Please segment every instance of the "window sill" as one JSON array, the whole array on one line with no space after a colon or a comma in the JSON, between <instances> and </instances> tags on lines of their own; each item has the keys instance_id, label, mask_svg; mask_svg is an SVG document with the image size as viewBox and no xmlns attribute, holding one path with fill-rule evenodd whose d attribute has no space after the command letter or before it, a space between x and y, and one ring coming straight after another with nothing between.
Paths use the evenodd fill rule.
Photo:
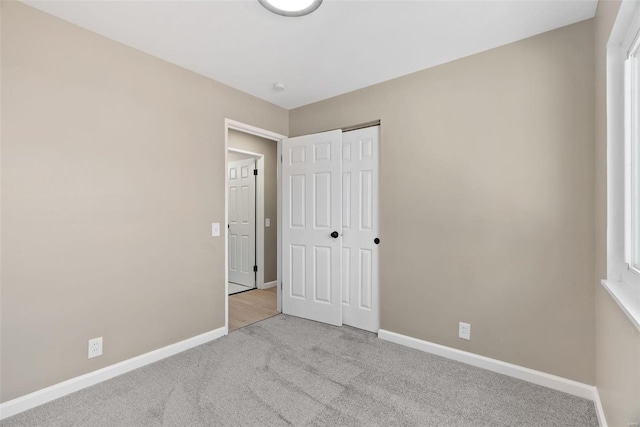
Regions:
<instances>
[{"instance_id":1,"label":"window sill","mask_svg":"<svg viewBox=\"0 0 640 427\"><path fill-rule=\"evenodd\" d=\"M639 289L624 282L606 280L602 280L601 283L618 305L636 327L640 331L640 289Z\"/></svg>"}]
</instances>

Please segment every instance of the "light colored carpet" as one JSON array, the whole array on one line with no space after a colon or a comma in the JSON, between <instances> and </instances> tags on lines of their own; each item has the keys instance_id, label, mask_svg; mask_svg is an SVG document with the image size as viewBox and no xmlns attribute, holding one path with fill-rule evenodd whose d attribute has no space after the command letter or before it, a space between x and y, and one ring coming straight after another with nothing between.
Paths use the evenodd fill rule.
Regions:
<instances>
[{"instance_id":1,"label":"light colored carpet","mask_svg":"<svg viewBox=\"0 0 640 427\"><path fill-rule=\"evenodd\" d=\"M10 418L1 423L3 427L26 426L277 426L281 425L330 426L348 425L427 426L598 426L593 402L380 340L373 334L348 327L339 328L284 315L279 315L238 330L225 337Z\"/></svg>"},{"instance_id":2,"label":"light colored carpet","mask_svg":"<svg viewBox=\"0 0 640 427\"><path fill-rule=\"evenodd\" d=\"M228 295L230 295L238 293L247 291L252 289L256 289L255 287L251 287L231 282L228 282Z\"/></svg>"}]
</instances>

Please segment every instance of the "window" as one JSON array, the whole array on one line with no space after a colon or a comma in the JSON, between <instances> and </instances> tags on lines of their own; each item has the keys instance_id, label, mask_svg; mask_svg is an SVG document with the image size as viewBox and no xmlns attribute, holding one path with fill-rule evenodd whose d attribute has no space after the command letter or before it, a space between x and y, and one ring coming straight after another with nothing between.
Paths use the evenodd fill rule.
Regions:
<instances>
[{"instance_id":1,"label":"window","mask_svg":"<svg viewBox=\"0 0 640 427\"><path fill-rule=\"evenodd\" d=\"M607 278L601 282L633 323L640 329L640 1L625 0L621 5L607 47Z\"/></svg>"},{"instance_id":2,"label":"window","mask_svg":"<svg viewBox=\"0 0 640 427\"><path fill-rule=\"evenodd\" d=\"M638 55L640 51L640 35L636 28L632 28L624 45L629 46L626 50L626 57L624 67L624 81L625 103L624 107L625 173L625 225L624 229L625 239L625 262L630 270L640 276L640 135L639 131L640 113L640 69L638 65Z\"/></svg>"}]
</instances>

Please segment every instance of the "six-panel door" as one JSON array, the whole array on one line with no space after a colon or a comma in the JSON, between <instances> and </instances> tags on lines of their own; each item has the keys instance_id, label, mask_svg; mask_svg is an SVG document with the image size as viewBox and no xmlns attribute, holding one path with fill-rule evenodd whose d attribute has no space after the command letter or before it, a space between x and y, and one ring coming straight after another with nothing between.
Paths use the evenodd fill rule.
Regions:
<instances>
[{"instance_id":1,"label":"six-panel door","mask_svg":"<svg viewBox=\"0 0 640 427\"><path fill-rule=\"evenodd\" d=\"M351 326L377 333L379 327L378 260L378 245L374 242L378 235L378 159L379 127L375 126L343 133L342 158L342 225L343 229L342 248L342 289L343 323Z\"/></svg>"},{"instance_id":2,"label":"six-panel door","mask_svg":"<svg viewBox=\"0 0 640 427\"><path fill-rule=\"evenodd\" d=\"M229 219L228 241L229 249L229 281L251 287L255 287L255 273L253 269L255 262L255 178L254 174L255 160L249 159L229 163L228 171L229 175L229 209L228 213Z\"/></svg>"},{"instance_id":3,"label":"six-panel door","mask_svg":"<svg viewBox=\"0 0 640 427\"><path fill-rule=\"evenodd\" d=\"M341 286L341 201L341 150L342 132L338 130L282 140L282 154L283 210L282 214L283 228L282 233L283 263L282 267L283 279L282 306L284 313L336 325L342 325ZM332 237L333 232L337 232L337 237Z\"/></svg>"}]
</instances>

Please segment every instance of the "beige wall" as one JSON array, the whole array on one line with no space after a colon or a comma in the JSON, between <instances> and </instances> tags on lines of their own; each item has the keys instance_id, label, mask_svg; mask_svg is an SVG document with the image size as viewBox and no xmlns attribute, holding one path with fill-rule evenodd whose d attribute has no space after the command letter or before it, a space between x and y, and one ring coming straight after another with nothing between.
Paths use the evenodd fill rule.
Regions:
<instances>
[{"instance_id":1,"label":"beige wall","mask_svg":"<svg viewBox=\"0 0 640 427\"><path fill-rule=\"evenodd\" d=\"M2 120L2 247L1 298L2 374L1 401L6 401L24 394L204 332L224 326L224 239L210 237L211 222L224 222L224 118L230 118L286 135L288 128L288 112L280 108L80 28L19 3L2 0ZM104 336L104 356L87 360L87 339Z\"/></svg>"},{"instance_id":2,"label":"beige wall","mask_svg":"<svg viewBox=\"0 0 640 427\"><path fill-rule=\"evenodd\" d=\"M468 351L594 385L594 260L593 22L587 21L291 111L290 134L294 136L381 119L380 222L381 328ZM472 323L472 341L457 339L458 321Z\"/></svg>"},{"instance_id":3,"label":"beige wall","mask_svg":"<svg viewBox=\"0 0 640 427\"><path fill-rule=\"evenodd\" d=\"M625 426L640 419L640 333L600 284L600 279L606 277L607 248L606 233L607 193L606 160L606 45L620 5L617 1L600 1L594 22L595 30L595 90L595 157L596 187L595 200L596 272L594 285L596 289L596 339L595 343L596 361L596 382L608 423L612 426Z\"/></svg>"},{"instance_id":4,"label":"beige wall","mask_svg":"<svg viewBox=\"0 0 640 427\"><path fill-rule=\"evenodd\" d=\"M230 151L228 155L228 162L232 162L242 160L248 159L255 158L255 156Z\"/></svg>"},{"instance_id":5,"label":"beige wall","mask_svg":"<svg viewBox=\"0 0 640 427\"><path fill-rule=\"evenodd\" d=\"M265 218L270 218L272 226L264 228L264 248L265 266L264 279L265 283L277 280L277 166L277 143L257 136L233 130L229 130L229 147L235 148L257 153L264 155L264 166L265 170L264 183L264 190ZM232 157L228 160L231 161Z\"/></svg>"},{"instance_id":6,"label":"beige wall","mask_svg":"<svg viewBox=\"0 0 640 427\"><path fill-rule=\"evenodd\" d=\"M4 1L0 3L2 151L0 180L2 244L0 281L1 402L224 325L224 240L209 237L210 223L224 219L224 118L230 118L284 134L297 135L381 119L381 286L382 328L597 385L610 425L623 425L640 417L640 335L599 284L606 271L606 170L604 49L619 3L601 1L595 19L292 111L287 111L17 3ZM86 360L87 339L103 335L105 356ZM472 322L472 341L457 340L457 321ZM595 257L595 272L587 268Z\"/></svg>"}]
</instances>

